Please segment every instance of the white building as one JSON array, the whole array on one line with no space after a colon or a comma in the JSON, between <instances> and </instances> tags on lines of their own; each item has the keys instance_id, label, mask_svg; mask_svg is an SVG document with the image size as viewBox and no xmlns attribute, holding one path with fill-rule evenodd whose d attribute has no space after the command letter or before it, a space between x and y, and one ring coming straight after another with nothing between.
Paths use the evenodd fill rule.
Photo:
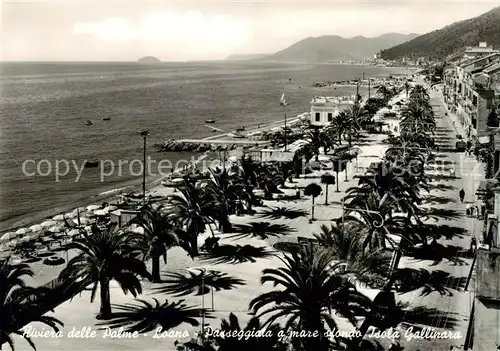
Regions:
<instances>
[{"instance_id":1,"label":"white building","mask_svg":"<svg viewBox=\"0 0 500 351\"><path fill-rule=\"evenodd\" d=\"M334 117L344 110L347 109L354 104L354 97L314 97L311 102L311 112L309 118L310 123L315 126L322 127L328 126L332 121Z\"/></svg>"},{"instance_id":2,"label":"white building","mask_svg":"<svg viewBox=\"0 0 500 351\"><path fill-rule=\"evenodd\" d=\"M487 42L480 42L478 46L472 47L466 47L464 58L468 59L472 59L477 57L479 56L491 54L495 53L499 53L499 50L494 50L493 46L489 46L488 47Z\"/></svg>"}]
</instances>

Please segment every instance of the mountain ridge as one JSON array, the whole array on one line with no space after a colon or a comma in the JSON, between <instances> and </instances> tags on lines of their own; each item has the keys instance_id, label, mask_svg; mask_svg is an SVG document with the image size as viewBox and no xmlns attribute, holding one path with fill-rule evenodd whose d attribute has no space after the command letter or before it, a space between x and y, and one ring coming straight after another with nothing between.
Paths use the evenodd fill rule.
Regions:
<instances>
[{"instance_id":1,"label":"mountain ridge","mask_svg":"<svg viewBox=\"0 0 500 351\"><path fill-rule=\"evenodd\" d=\"M432 59L440 59L464 50L466 46L476 46L479 42L484 41L498 49L500 45L500 6L480 15L475 17L450 24L444 27L419 36L409 41L381 51L381 57L390 60L400 59L404 57L409 58L426 57Z\"/></svg>"},{"instance_id":2,"label":"mountain ridge","mask_svg":"<svg viewBox=\"0 0 500 351\"><path fill-rule=\"evenodd\" d=\"M357 36L350 38L346 38L336 35L325 35L317 37L309 37L296 42L288 47L273 54L265 56L255 59L261 61L292 62L305 62L318 63L322 62L355 61L371 58L376 54L382 50L415 38L418 34L412 33L408 34L394 33L386 33L379 36L371 38L367 38L362 36Z\"/></svg>"}]
</instances>

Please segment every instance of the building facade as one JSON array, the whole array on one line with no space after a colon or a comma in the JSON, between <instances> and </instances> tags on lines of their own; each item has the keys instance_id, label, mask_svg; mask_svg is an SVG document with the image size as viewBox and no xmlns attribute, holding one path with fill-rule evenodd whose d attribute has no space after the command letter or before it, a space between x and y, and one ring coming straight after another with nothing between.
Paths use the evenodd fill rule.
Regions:
<instances>
[{"instance_id":1,"label":"building facade","mask_svg":"<svg viewBox=\"0 0 500 351\"><path fill-rule=\"evenodd\" d=\"M311 102L311 112L309 117L309 121L311 125L318 127L324 127L328 126L332 122L334 117L338 115L340 112L349 108L354 104L355 97L314 97Z\"/></svg>"},{"instance_id":2,"label":"building facade","mask_svg":"<svg viewBox=\"0 0 500 351\"><path fill-rule=\"evenodd\" d=\"M451 112L456 113L460 121L467 132L467 137L482 137L489 134L488 127L488 117L492 109L496 106L498 98L500 95L500 81L498 73L500 73L500 52L487 49L491 47L483 46L478 46L481 50L470 49L465 55L461 62L450 68L445 71L444 82L444 90L445 100L449 105Z\"/></svg>"}]
</instances>

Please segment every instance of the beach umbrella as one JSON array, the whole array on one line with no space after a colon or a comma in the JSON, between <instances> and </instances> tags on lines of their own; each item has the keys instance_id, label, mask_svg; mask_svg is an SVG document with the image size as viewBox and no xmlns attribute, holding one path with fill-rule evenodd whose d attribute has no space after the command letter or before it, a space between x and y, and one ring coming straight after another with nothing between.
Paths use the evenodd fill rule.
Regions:
<instances>
[{"instance_id":1,"label":"beach umbrella","mask_svg":"<svg viewBox=\"0 0 500 351\"><path fill-rule=\"evenodd\" d=\"M76 216L78 215L76 210L65 214L64 217L65 218L67 219L70 218L78 217Z\"/></svg>"},{"instance_id":2,"label":"beach umbrella","mask_svg":"<svg viewBox=\"0 0 500 351\"><path fill-rule=\"evenodd\" d=\"M46 228L51 227L57 224L57 221L51 220L47 220L40 224L43 227L41 228Z\"/></svg>"},{"instance_id":3,"label":"beach umbrella","mask_svg":"<svg viewBox=\"0 0 500 351\"><path fill-rule=\"evenodd\" d=\"M8 241L16 236L13 234L15 233L9 232L4 234L0 237L0 242Z\"/></svg>"},{"instance_id":4,"label":"beach umbrella","mask_svg":"<svg viewBox=\"0 0 500 351\"><path fill-rule=\"evenodd\" d=\"M53 233L57 233L62 231L63 230L63 226L59 225L58 225L51 227L49 230L49 232Z\"/></svg>"},{"instance_id":5,"label":"beach umbrella","mask_svg":"<svg viewBox=\"0 0 500 351\"><path fill-rule=\"evenodd\" d=\"M20 228L22 229L18 229L15 233L17 235L22 235L26 234L30 232L30 229L28 228Z\"/></svg>"},{"instance_id":6,"label":"beach umbrella","mask_svg":"<svg viewBox=\"0 0 500 351\"><path fill-rule=\"evenodd\" d=\"M105 207L103 210L109 213L110 212L115 210L118 208L115 206L112 205Z\"/></svg>"},{"instance_id":7,"label":"beach umbrella","mask_svg":"<svg viewBox=\"0 0 500 351\"><path fill-rule=\"evenodd\" d=\"M92 211L96 210L100 208L100 206L96 205L89 205L91 206L87 206L86 210L88 211Z\"/></svg>"},{"instance_id":8,"label":"beach umbrella","mask_svg":"<svg viewBox=\"0 0 500 351\"><path fill-rule=\"evenodd\" d=\"M59 214L59 215L54 216L52 219L56 221L59 221L64 219L64 215L63 214Z\"/></svg>"},{"instance_id":9,"label":"beach umbrella","mask_svg":"<svg viewBox=\"0 0 500 351\"><path fill-rule=\"evenodd\" d=\"M80 224L85 225L91 222L91 220L89 218L85 217L81 218L80 219Z\"/></svg>"},{"instance_id":10,"label":"beach umbrella","mask_svg":"<svg viewBox=\"0 0 500 351\"><path fill-rule=\"evenodd\" d=\"M33 232L38 232L42 230L44 228L39 224L35 224L37 225L33 225L30 227L28 228Z\"/></svg>"},{"instance_id":11,"label":"beach umbrella","mask_svg":"<svg viewBox=\"0 0 500 351\"><path fill-rule=\"evenodd\" d=\"M81 230L76 228L75 228L71 230L67 233L68 237L69 235L70 237L79 235L81 232Z\"/></svg>"}]
</instances>

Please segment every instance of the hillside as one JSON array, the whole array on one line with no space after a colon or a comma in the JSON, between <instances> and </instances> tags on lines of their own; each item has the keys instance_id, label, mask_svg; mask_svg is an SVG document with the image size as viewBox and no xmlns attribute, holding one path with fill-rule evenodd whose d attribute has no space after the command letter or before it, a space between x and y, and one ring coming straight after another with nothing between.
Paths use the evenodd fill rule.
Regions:
<instances>
[{"instance_id":1,"label":"hillside","mask_svg":"<svg viewBox=\"0 0 500 351\"><path fill-rule=\"evenodd\" d=\"M389 33L373 38L367 38L360 36L349 38L343 38L339 36L323 36L315 38L308 38L300 41L274 54L260 59L265 60L284 62L326 62L347 61L351 60L355 61L370 58L381 50L387 48L391 47L412 39L418 36L418 34L409 34Z\"/></svg>"},{"instance_id":2,"label":"hillside","mask_svg":"<svg viewBox=\"0 0 500 351\"><path fill-rule=\"evenodd\" d=\"M139 63L161 63L161 59L160 61L158 58L151 56L145 56L138 60Z\"/></svg>"},{"instance_id":3,"label":"hillside","mask_svg":"<svg viewBox=\"0 0 500 351\"><path fill-rule=\"evenodd\" d=\"M269 56L268 54L234 54L236 55L231 55L224 60L228 61L248 61L257 59Z\"/></svg>"},{"instance_id":4,"label":"hillside","mask_svg":"<svg viewBox=\"0 0 500 351\"><path fill-rule=\"evenodd\" d=\"M443 28L420 36L408 42L398 45L387 50L382 51L382 58L391 60L398 59L405 57L411 58L422 57L426 57L434 59L439 59L464 50L466 46L475 46L481 41L485 41L496 48L500 48L500 6L484 14L474 18L454 23Z\"/></svg>"}]
</instances>

